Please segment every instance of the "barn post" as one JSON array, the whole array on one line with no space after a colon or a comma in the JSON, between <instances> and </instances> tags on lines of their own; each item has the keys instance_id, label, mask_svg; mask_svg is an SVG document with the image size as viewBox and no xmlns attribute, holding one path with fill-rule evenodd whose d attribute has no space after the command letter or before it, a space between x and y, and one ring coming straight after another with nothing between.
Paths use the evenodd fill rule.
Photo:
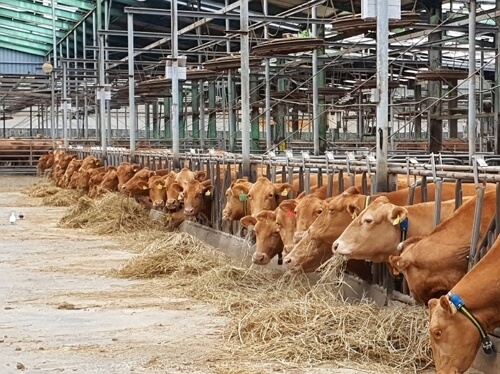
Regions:
<instances>
[{"instance_id":1,"label":"barn post","mask_svg":"<svg viewBox=\"0 0 500 374\"><path fill-rule=\"evenodd\" d=\"M500 154L500 130L499 126L500 122L500 30L499 28L495 34L495 47L496 51L495 64L495 79L494 102L494 108L495 112L494 121L494 153L498 155ZM500 0L496 0L496 11L498 12L500 9ZM500 15L495 19L498 25L500 22ZM500 225L498 222L497 225Z\"/></svg>"},{"instance_id":2,"label":"barn post","mask_svg":"<svg viewBox=\"0 0 500 374\"><path fill-rule=\"evenodd\" d=\"M448 83L448 114L450 117L454 109L456 109L458 104L458 99L457 80L449 80ZM450 118L448 121L449 134L449 138L458 138L458 120Z\"/></svg>"},{"instance_id":3,"label":"barn post","mask_svg":"<svg viewBox=\"0 0 500 374\"><path fill-rule=\"evenodd\" d=\"M101 130L101 143L102 157L104 161L106 161L107 155L107 143L106 132L107 128L106 113L105 84L105 63L104 40L104 36L101 32L98 35L99 40L98 47L99 51L98 56L98 65L99 69L98 73L99 85L98 89L99 105L99 115ZM97 30L102 30L102 24L103 16L101 0L97 0L96 10L97 14Z\"/></svg>"},{"instance_id":4,"label":"barn post","mask_svg":"<svg viewBox=\"0 0 500 374\"><path fill-rule=\"evenodd\" d=\"M429 143L429 153L439 153L442 149L443 134L442 127L442 120L436 117L440 115L442 106L438 98L441 98L442 84L440 80L428 82L428 96L431 98L428 102L428 116L427 127ZM431 45L429 48L428 57L430 70L436 70L441 68L442 53L441 50L441 44L437 44L442 38L442 31L434 31L428 35L428 40ZM442 5L440 2L430 7L429 11L430 17L430 24L437 25L441 22L442 16Z\"/></svg>"},{"instance_id":5,"label":"barn post","mask_svg":"<svg viewBox=\"0 0 500 374\"><path fill-rule=\"evenodd\" d=\"M259 97L259 89L257 72L253 72L255 73L250 75L250 80L251 102L251 116L250 114L251 122L251 150L255 151L259 150L259 127L260 113L258 105Z\"/></svg>"},{"instance_id":6,"label":"barn post","mask_svg":"<svg viewBox=\"0 0 500 374\"><path fill-rule=\"evenodd\" d=\"M376 146L376 192L385 192L388 188L388 169L387 165L388 135L388 108L389 104L388 89L388 45L389 29L388 4L388 0L379 0L377 3L377 62L377 88L379 95L379 100L377 104L377 123Z\"/></svg>"},{"instance_id":7,"label":"barn post","mask_svg":"<svg viewBox=\"0 0 500 374\"><path fill-rule=\"evenodd\" d=\"M151 136L150 129L150 103L146 101L144 105L145 107L145 126L146 140L150 140Z\"/></svg>"},{"instance_id":8,"label":"barn post","mask_svg":"<svg viewBox=\"0 0 500 374\"><path fill-rule=\"evenodd\" d=\"M235 152L236 136L237 131L236 128L236 123L235 100L235 81L233 75L233 71L230 69L227 76L228 94L228 110L229 132L229 148L230 152Z\"/></svg>"},{"instance_id":9,"label":"barn post","mask_svg":"<svg viewBox=\"0 0 500 374\"><path fill-rule=\"evenodd\" d=\"M265 125L266 147L267 152L272 149L271 121L271 93L270 70L270 61L268 57L265 60ZM269 36L269 28L267 22L264 25L264 39L268 40ZM263 0L263 12L266 17L268 14L268 0Z\"/></svg>"},{"instance_id":10,"label":"barn post","mask_svg":"<svg viewBox=\"0 0 500 374\"><path fill-rule=\"evenodd\" d=\"M422 120L422 116L420 112L422 107L421 103L420 102L422 98L422 85L417 82L415 82L414 91L415 105L415 109L416 115L414 118L414 124L415 138L417 139L421 139L422 137L422 125L421 127Z\"/></svg>"},{"instance_id":11,"label":"barn post","mask_svg":"<svg viewBox=\"0 0 500 374\"><path fill-rule=\"evenodd\" d=\"M318 74L318 50L314 48L312 58L312 93L313 129L313 143L314 155L319 155L320 151L319 138L320 140L320 119L318 93L318 83L319 79ZM312 28L312 37L314 38L318 37L317 32L318 25L313 21ZM316 19L317 7L313 5L311 12L311 16L314 21Z\"/></svg>"},{"instance_id":12,"label":"barn post","mask_svg":"<svg viewBox=\"0 0 500 374\"><path fill-rule=\"evenodd\" d=\"M248 4L248 0L241 0L240 9L240 26L241 34L240 38L241 56L241 119L242 157L242 168L243 176L247 176L250 177L250 109L249 86L250 73L249 58L250 51L249 48L249 40L248 29L249 23Z\"/></svg>"},{"instance_id":13,"label":"barn post","mask_svg":"<svg viewBox=\"0 0 500 374\"><path fill-rule=\"evenodd\" d=\"M476 38L476 0L469 0L469 71L468 94L468 134L469 156L469 162L472 166L472 158L476 152L476 85L475 81L476 59L476 48L475 44Z\"/></svg>"},{"instance_id":14,"label":"barn post","mask_svg":"<svg viewBox=\"0 0 500 374\"><path fill-rule=\"evenodd\" d=\"M164 99L164 139L166 139L171 140L172 138L171 115L171 97L169 96L165 96Z\"/></svg>"},{"instance_id":15,"label":"barn post","mask_svg":"<svg viewBox=\"0 0 500 374\"><path fill-rule=\"evenodd\" d=\"M200 133L200 92L199 94L200 80L193 80L191 83L192 90L191 95L191 99L192 121L192 135L193 139L199 139Z\"/></svg>"},{"instance_id":16,"label":"barn post","mask_svg":"<svg viewBox=\"0 0 500 374\"><path fill-rule=\"evenodd\" d=\"M180 165L179 158L180 147L179 120L179 92L178 59L178 28L177 5L177 0L171 0L171 44L172 66L171 88L172 96L171 117L172 135L173 135L172 139L173 165L173 169L179 169Z\"/></svg>"},{"instance_id":17,"label":"barn post","mask_svg":"<svg viewBox=\"0 0 500 374\"><path fill-rule=\"evenodd\" d=\"M68 147L68 125L67 121L68 114L67 107L68 109L67 86L67 82L68 78L67 69L67 64L68 64L67 60L63 60L62 64L63 70L62 94L62 106L63 104L62 113L63 134L64 144L64 148L67 149Z\"/></svg>"},{"instance_id":18,"label":"barn post","mask_svg":"<svg viewBox=\"0 0 500 374\"><path fill-rule=\"evenodd\" d=\"M136 118L135 89L134 64L134 38L133 34L134 28L133 17L133 13L127 13L127 25L128 47L128 77L129 81L128 85L129 93L129 127L129 131L130 151L131 161L133 160L135 155L136 138L136 129L137 125ZM87 99L87 96L84 97Z\"/></svg>"},{"instance_id":19,"label":"barn post","mask_svg":"<svg viewBox=\"0 0 500 374\"><path fill-rule=\"evenodd\" d=\"M205 128L205 98L204 83L205 82L201 81L200 94L200 148L204 150L205 144L205 132L204 134Z\"/></svg>"},{"instance_id":20,"label":"barn post","mask_svg":"<svg viewBox=\"0 0 500 374\"><path fill-rule=\"evenodd\" d=\"M153 135L153 139L157 140L159 137L158 117L158 101L156 98L155 100L152 104L152 119Z\"/></svg>"}]
</instances>

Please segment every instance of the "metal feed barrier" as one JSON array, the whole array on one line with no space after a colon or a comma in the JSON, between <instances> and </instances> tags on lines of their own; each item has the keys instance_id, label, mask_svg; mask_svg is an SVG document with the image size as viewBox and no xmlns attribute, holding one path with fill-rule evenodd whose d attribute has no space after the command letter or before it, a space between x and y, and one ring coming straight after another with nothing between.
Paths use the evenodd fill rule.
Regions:
<instances>
[{"instance_id":1,"label":"metal feed barrier","mask_svg":"<svg viewBox=\"0 0 500 374\"><path fill-rule=\"evenodd\" d=\"M409 156L397 156L397 160L389 160L388 167L392 189L396 187L397 175L406 175L410 190L408 204L413 203L415 187L421 184L421 201L427 201L427 184L436 183L436 203L434 225L439 224L441 205L441 182L446 181L455 181L456 207L460 206L462 199L462 184L467 183L475 183L477 191L477 198L470 255L470 266L478 262L491 246L498 234L500 227L500 166L489 166L482 157L474 158L472 166L466 165L466 156L448 155L415 155ZM363 194L370 194L367 183L375 181L375 161L369 154L364 156L351 154L337 155L330 153L317 157L304 154L296 155L289 151L282 155L251 156L251 171L250 180L256 180L258 166L265 170L264 175L273 181L293 182L294 176L299 178L299 188L297 194L303 191L310 192L310 176L316 175L321 186L322 176L326 175L328 196L332 196L334 177L337 173L340 193L353 184L357 175L361 175ZM242 177L242 159L240 155L212 151L206 154L191 151L180 156L181 165L186 166L195 171L204 170L214 186L212 212L212 227L217 230L239 234L241 231L239 227L224 227L222 219L222 210L225 204L225 192L231 183L231 169L235 170L238 178ZM126 148L108 148L105 156L99 147L83 148L70 148L66 151L76 154L78 158L82 159L91 154L104 160L105 164L117 166L122 162L133 162L154 170L166 168L171 170L173 163L171 152L155 150L137 151L133 157ZM497 200L496 216L484 238L479 237L479 226L484 195L483 184L496 182ZM410 295L405 280L392 278L385 264L372 264L373 282L385 288L389 299L399 293ZM343 185L344 176L350 177L348 185ZM292 198L296 196L291 192L288 197Z\"/></svg>"},{"instance_id":2,"label":"metal feed barrier","mask_svg":"<svg viewBox=\"0 0 500 374\"><path fill-rule=\"evenodd\" d=\"M24 140L20 141L14 140L0 140L0 174L17 174L19 175L36 174L37 163L40 156L52 149L52 145L50 142L46 142L34 140Z\"/></svg>"}]
</instances>

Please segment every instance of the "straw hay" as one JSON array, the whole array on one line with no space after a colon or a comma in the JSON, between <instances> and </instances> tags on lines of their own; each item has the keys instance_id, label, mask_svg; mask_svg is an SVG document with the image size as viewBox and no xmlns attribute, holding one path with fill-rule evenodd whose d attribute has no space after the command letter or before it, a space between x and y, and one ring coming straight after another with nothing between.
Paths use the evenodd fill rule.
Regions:
<instances>
[{"instance_id":1,"label":"straw hay","mask_svg":"<svg viewBox=\"0 0 500 374\"><path fill-rule=\"evenodd\" d=\"M70 206L76 204L78 200L84 193L80 191L74 190L59 189L55 194L46 195L42 200L42 205L53 206Z\"/></svg>"},{"instance_id":2,"label":"straw hay","mask_svg":"<svg viewBox=\"0 0 500 374\"><path fill-rule=\"evenodd\" d=\"M230 346L233 355L241 355L247 359L272 359L294 364L332 362L338 365L348 362L350 367L354 366L382 373L397 373L414 372L427 367L432 363L427 329L427 316L424 307L397 306L380 308L370 301L364 300L351 304L343 300L339 291L343 282L338 278L343 266L342 261L331 261L324 267L320 280L314 285L303 275L280 274L261 267L243 267L231 261L228 257L204 243L184 233L168 233L165 238L153 240L140 255L136 256L115 272L118 276L136 278L153 278L164 277L170 289L179 287L183 294L216 304L232 318L224 335L228 342L238 344Z\"/></svg>"},{"instance_id":3,"label":"straw hay","mask_svg":"<svg viewBox=\"0 0 500 374\"><path fill-rule=\"evenodd\" d=\"M61 191L62 191L62 189L54 185L53 182L39 182L41 183L36 183L22 191L24 193L30 196L31 197L44 197L48 196L53 195Z\"/></svg>"},{"instance_id":4,"label":"straw hay","mask_svg":"<svg viewBox=\"0 0 500 374\"><path fill-rule=\"evenodd\" d=\"M71 207L61 219L58 224L59 227L68 228L89 228L93 233L102 234L129 233L150 228L161 228L162 224L158 222L149 220L148 212L132 199L122 194L116 193L108 193L97 199L91 199L86 196L81 197L74 206Z\"/></svg>"}]
</instances>

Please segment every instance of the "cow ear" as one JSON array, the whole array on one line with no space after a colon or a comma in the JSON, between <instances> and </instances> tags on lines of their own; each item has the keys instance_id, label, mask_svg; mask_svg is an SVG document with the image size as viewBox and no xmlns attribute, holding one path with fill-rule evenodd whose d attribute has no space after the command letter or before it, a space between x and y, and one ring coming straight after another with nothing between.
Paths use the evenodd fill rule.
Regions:
<instances>
[{"instance_id":1,"label":"cow ear","mask_svg":"<svg viewBox=\"0 0 500 374\"><path fill-rule=\"evenodd\" d=\"M448 313L452 315L456 313L457 311L456 307L453 305L451 303L448 297L449 296L444 295L439 298L439 300L440 306Z\"/></svg>"},{"instance_id":2,"label":"cow ear","mask_svg":"<svg viewBox=\"0 0 500 374\"><path fill-rule=\"evenodd\" d=\"M143 181L138 181L137 185L139 189L145 190L149 189L148 183L147 183Z\"/></svg>"},{"instance_id":3,"label":"cow ear","mask_svg":"<svg viewBox=\"0 0 500 374\"><path fill-rule=\"evenodd\" d=\"M438 306L439 302L439 300L435 298L428 300L429 316L430 318L432 314L434 309Z\"/></svg>"},{"instance_id":4,"label":"cow ear","mask_svg":"<svg viewBox=\"0 0 500 374\"><path fill-rule=\"evenodd\" d=\"M257 214L255 217L258 221L265 222L275 222L276 220L276 216L274 212L273 211L265 210Z\"/></svg>"},{"instance_id":5,"label":"cow ear","mask_svg":"<svg viewBox=\"0 0 500 374\"><path fill-rule=\"evenodd\" d=\"M293 189L293 186L291 184L287 183L283 183L278 185L275 184L275 193L276 195L287 196L289 192Z\"/></svg>"},{"instance_id":6,"label":"cow ear","mask_svg":"<svg viewBox=\"0 0 500 374\"><path fill-rule=\"evenodd\" d=\"M155 175L155 172L153 171L149 171L148 176L150 178Z\"/></svg>"},{"instance_id":7,"label":"cow ear","mask_svg":"<svg viewBox=\"0 0 500 374\"><path fill-rule=\"evenodd\" d=\"M279 209L286 213L289 211L293 212L295 209L297 205L297 201L294 199L283 200L279 205Z\"/></svg>"},{"instance_id":8,"label":"cow ear","mask_svg":"<svg viewBox=\"0 0 500 374\"><path fill-rule=\"evenodd\" d=\"M240 196L240 194L248 194L249 190L250 189L246 186L242 184L237 184L231 188L231 190L234 196Z\"/></svg>"},{"instance_id":9,"label":"cow ear","mask_svg":"<svg viewBox=\"0 0 500 374\"><path fill-rule=\"evenodd\" d=\"M354 186L352 186L343 192L343 196L356 195L360 194L360 192L358 188Z\"/></svg>"},{"instance_id":10,"label":"cow ear","mask_svg":"<svg viewBox=\"0 0 500 374\"><path fill-rule=\"evenodd\" d=\"M257 219L254 217L250 215L248 215L240 219L240 223L245 227L248 228L251 226L255 226L256 222L257 224Z\"/></svg>"},{"instance_id":11,"label":"cow ear","mask_svg":"<svg viewBox=\"0 0 500 374\"><path fill-rule=\"evenodd\" d=\"M173 191L179 193L179 194L183 192L183 189L181 185L177 183L173 183L175 184L172 184L171 189L172 187Z\"/></svg>"},{"instance_id":12,"label":"cow ear","mask_svg":"<svg viewBox=\"0 0 500 374\"><path fill-rule=\"evenodd\" d=\"M357 205L353 204L349 204L347 207L347 211L351 216L351 217L353 220L358 216L361 211L361 210Z\"/></svg>"},{"instance_id":13,"label":"cow ear","mask_svg":"<svg viewBox=\"0 0 500 374\"><path fill-rule=\"evenodd\" d=\"M132 171L135 173L141 169L141 166L137 164L132 164Z\"/></svg>"},{"instance_id":14,"label":"cow ear","mask_svg":"<svg viewBox=\"0 0 500 374\"><path fill-rule=\"evenodd\" d=\"M399 206L394 206L389 216L389 218L393 225L397 225L401 223L407 216L407 212L406 208Z\"/></svg>"},{"instance_id":15,"label":"cow ear","mask_svg":"<svg viewBox=\"0 0 500 374\"><path fill-rule=\"evenodd\" d=\"M302 192L295 198L299 200L300 199L301 199L306 196L306 192L304 191Z\"/></svg>"},{"instance_id":16,"label":"cow ear","mask_svg":"<svg viewBox=\"0 0 500 374\"><path fill-rule=\"evenodd\" d=\"M195 174L194 179L199 181L200 182L204 181L206 178L206 173L203 171L197 171L199 172L195 172Z\"/></svg>"},{"instance_id":17,"label":"cow ear","mask_svg":"<svg viewBox=\"0 0 500 374\"><path fill-rule=\"evenodd\" d=\"M389 262L392 267L394 276L395 275L397 275L404 271L410 264L409 260L404 258L401 256L396 256L392 255L390 256L389 257ZM397 270L396 272L393 270Z\"/></svg>"}]
</instances>

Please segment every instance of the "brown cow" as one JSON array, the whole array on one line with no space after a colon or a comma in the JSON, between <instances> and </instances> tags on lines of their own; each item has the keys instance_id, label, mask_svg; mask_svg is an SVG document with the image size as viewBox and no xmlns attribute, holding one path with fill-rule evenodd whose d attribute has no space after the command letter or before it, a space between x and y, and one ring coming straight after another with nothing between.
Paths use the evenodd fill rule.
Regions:
<instances>
[{"instance_id":1,"label":"brown cow","mask_svg":"<svg viewBox=\"0 0 500 374\"><path fill-rule=\"evenodd\" d=\"M481 344L481 336L478 329L474 323L462 313L463 309L457 311L457 307L451 303L450 297L460 297L467 311L472 314L485 334L500 326L500 282L500 241L498 237L493 246L480 262L454 286L449 294L429 301L429 324L430 338L436 370L438 374L464 373L471 365Z\"/></svg>"},{"instance_id":2,"label":"brown cow","mask_svg":"<svg viewBox=\"0 0 500 374\"><path fill-rule=\"evenodd\" d=\"M184 190L187 187L188 183L195 180L201 182L205 180L206 178L206 173L203 171L199 171L195 172L190 170L191 169L184 167L186 168L183 168L177 173L175 182L181 186Z\"/></svg>"},{"instance_id":3,"label":"brown cow","mask_svg":"<svg viewBox=\"0 0 500 374\"><path fill-rule=\"evenodd\" d=\"M256 249L252 256L253 263L260 265L265 265L269 263L273 257L282 253L283 247L283 242L280 235L280 229L276 222L276 216L274 212L268 211L263 211L254 216L247 215L240 220L242 225L248 228L254 225L254 232L256 236Z\"/></svg>"},{"instance_id":4,"label":"brown cow","mask_svg":"<svg viewBox=\"0 0 500 374\"><path fill-rule=\"evenodd\" d=\"M234 196L246 195L248 200L250 203L250 214L255 215L264 210L269 210L274 211L279 204L280 198L286 197L293 188L292 184L284 183L272 183L267 177L260 177L249 188L247 182L239 183L235 184L232 188L232 192Z\"/></svg>"},{"instance_id":5,"label":"brown cow","mask_svg":"<svg viewBox=\"0 0 500 374\"><path fill-rule=\"evenodd\" d=\"M149 196L149 191L148 184L149 178L155 175L155 172L150 170L150 169L146 167L134 173L134 176L121 186L120 192L122 192L130 195L139 196Z\"/></svg>"},{"instance_id":6,"label":"brown cow","mask_svg":"<svg viewBox=\"0 0 500 374\"><path fill-rule=\"evenodd\" d=\"M53 175L53 179L58 187L64 187L64 175L68 166L72 160L76 159L76 155L66 154L59 154L58 160L56 163L56 158L54 162Z\"/></svg>"},{"instance_id":7,"label":"brown cow","mask_svg":"<svg viewBox=\"0 0 500 374\"><path fill-rule=\"evenodd\" d=\"M398 250L403 251L399 256L395 255L389 258L391 265L405 276L410 290L416 301L425 303L430 299L445 294L466 274L468 267L467 257L469 253L472 237L472 230L475 212L476 199L469 199L450 217L439 225L427 237L415 237L399 244ZM496 208L496 191L485 192L480 228L480 237L484 236L491 220L494 216Z\"/></svg>"},{"instance_id":8,"label":"brown cow","mask_svg":"<svg viewBox=\"0 0 500 374\"><path fill-rule=\"evenodd\" d=\"M397 253L397 246L404 238L402 228L403 222L406 218L408 223L406 238L422 235L428 235L434 228L435 202L429 202L405 206L399 206L391 203L387 197L383 196L377 198L355 218L332 245L333 253L342 255L349 259L370 260L374 262L389 262L389 256ZM452 215L455 207L455 200L449 200L441 203L441 220L446 219ZM348 207L348 213L357 214L359 207Z\"/></svg>"},{"instance_id":9,"label":"brown cow","mask_svg":"<svg viewBox=\"0 0 500 374\"><path fill-rule=\"evenodd\" d=\"M60 187L72 188L76 188L76 182L77 172L83 163L83 160L79 160L75 158L69 162L69 163L63 175L62 180L58 186ZM73 181L74 182L70 183L72 179ZM71 183L71 187L70 186Z\"/></svg>"},{"instance_id":10,"label":"brown cow","mask_svg":"<svg viewBox=\"0 0 500 374\"><path fill-rule=\"evenodd\" d=\"M222 212L222 220L227 221L239 220L245 216L250 212L249 206L250 202L249 202L245 193L237 195L233 191L233 187L238 184L242 184L247 190L251 187L252 183L247 181L246 179L238 179L230 185L227 189L225 194L226 198L226 204Z\"/></svg>"},{"instance_id":11,"label":"brown cow","mask_svg":"<svg viewBox=\"0 0 500 374\"><path fill-rule=\"evenodd\" d=\"M110 192L117 191L119 183L118 172L118 170L116 170L110 169L112 170L108 170L104 176L102 181L97 188L95 194L95 196L100 195L100 194Z\"/></svg>"},{"instance_id":12,"label":"brown cow","mask_svg":"<svg viewBox=\"0 0 500 374\"><path fill-rule=\"evenodd\" d=\"M172 212L178 211L182 206L182 197L177 190L172 187L175 183L176 177L177 177L175 172L172 172L166 176L164 180L166 193L166 200L165 205L168 210Z\"/></svg>"},{"instance_id":13,"label":"brown cow","mask_svg":"<svg viewBox=\"0 0 500 374\"><path fill-rule=\"evenodd\" d=\"M107 169L103 166L96 168L91 167L86 170L80 170L79 172L75 173L76 175L76 189L89 193L88 192L90 189L90 180L93 176L98 175L101 173L105 173Z\"/></svg>"},{"instance_id":14,"label":"brown cow","mask_svg":"<svg viewBox=\"0 0 500 374\"><path fill-rule=\"evenodd\" d=\"M149 189L149 196L152 201L154 209L162 209L165 207L165 203L167 199L167 191L170 186L165 182L168 180L171 182L176 179L176 172L171 172L164 176L155 175L150 177L147 184L147 188ZM140 184L143 182L139 182L139 187L142 188L144 187Z\"/></svg>"},{"instance_id":15,"label":"brown cow","mask_svg":"<svg viewBox=\"0 0 500 374\"><path fill-rule=\"evenodd\" d=\"M42 177L45 171L46 170L51 168L54 164L54 153L51 151L41 156L38 161L37 166L37 175Z\"/></svg>"},{"instance_id":16,"label":"brown cow","mask_svg":"<svg viewBox=\"0 0 500 374\"><path fill-rule=\"evenodd\" d=\"M172 188L176 191L183 194L184 210L183 210L186 217L195 217L199 215L206 221L210 222L213 191L213 187L210 180L205 180L201 182L197 180L191 180L186 183L186 187L184 189L179 183L173 183Z\"/></svg>"},{"instance_id":17,"label":"brown cow","mask_svg":"<svg viewBox=\"0 0 500 374\"><path fill-rule=\"evenodd\" d=\"M79 171L85 171L89 169L101 167L103 162L91 154L83 159L83 161Z\"/></svg>"},{"instance_id":18,"label":"brown cow","mask_svg":"<svg viewBox=\"0 0 500 374\"><path fill-rule=\"evenodd\" d=\"M116 170L118 181L118 185L116 189L121 190L123 185L129 181L140 169L141 171L141 166L137 164L133 164L126 162L122 162L117 168L117 172Z\"/></svg>"}]
</instances>

